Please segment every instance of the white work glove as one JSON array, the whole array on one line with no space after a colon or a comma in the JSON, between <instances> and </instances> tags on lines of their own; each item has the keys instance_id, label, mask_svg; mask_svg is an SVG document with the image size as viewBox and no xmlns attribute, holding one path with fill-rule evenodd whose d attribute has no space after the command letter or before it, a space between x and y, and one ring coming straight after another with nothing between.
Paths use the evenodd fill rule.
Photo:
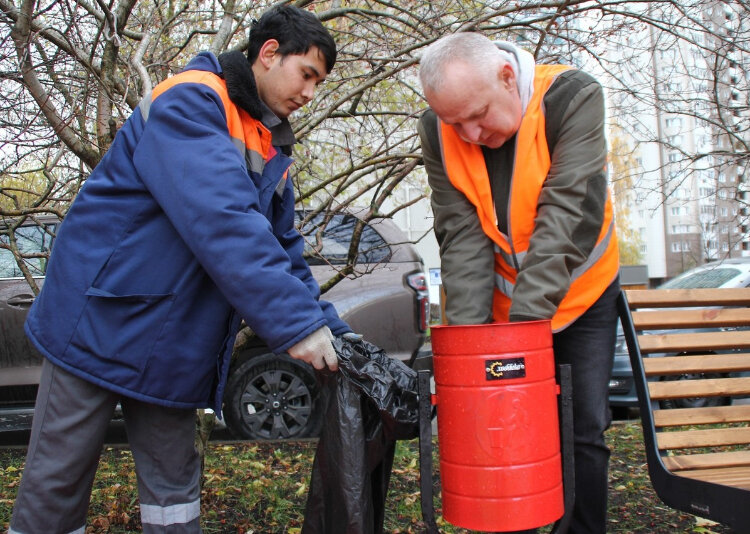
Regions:
<instances>
[{"instance_id":1,"label":"white work glove","mask_svg":"<svg viewBox=\"0 0 750 534\"><path fill-rule=\"evenodd\" d=\"M296 359L304 361L312 365L316 369L322 369L327 366L332 372L338 370L338 359L335 351L332 345L333 336L330 330L327 326L323 326L287 350L288 354Z\"/></svg>"}]
</instances>

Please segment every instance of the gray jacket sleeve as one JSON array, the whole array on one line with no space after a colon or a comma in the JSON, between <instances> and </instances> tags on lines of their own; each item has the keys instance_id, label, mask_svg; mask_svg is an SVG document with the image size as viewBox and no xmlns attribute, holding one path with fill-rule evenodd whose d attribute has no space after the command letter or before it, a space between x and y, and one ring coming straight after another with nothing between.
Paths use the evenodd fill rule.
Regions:
<instances>
[{"instance_id":1,"label":"gray jacket sleeve","mask_svg":"<svg viewBox=\"0 0 750 534\"><path fill-rule=\"evenodd\" d=\"M524 259L514 288L510 316L512 321L551 318L570 287L572 271L584 263L594 248L602 224L607 196L606 159L606 146L604 120L604 100L602 88L593 78L587 77L590 81L571 99L562 119L556 144L553 152L550 172L543 186L538 205L538 212L527 255Z\"/></svg>"},{"instance_id":2,"label":"gray jacket sleeve","mask_svg":"<svg viewBox=\"0 0 750 534\"><path fill-rule=\"evenodd\" d=\"M434 230L440 249L442 282L446 295L446 317L449 324L483 324L491 321L494 280L494 261L493 244L482 229L476 209L466 197L451 184L444 170L437 132L437 116L429 109L421 118L418 125L424 163L432 193L431 198L434 220Z\"/></svg>"}]
</instances>

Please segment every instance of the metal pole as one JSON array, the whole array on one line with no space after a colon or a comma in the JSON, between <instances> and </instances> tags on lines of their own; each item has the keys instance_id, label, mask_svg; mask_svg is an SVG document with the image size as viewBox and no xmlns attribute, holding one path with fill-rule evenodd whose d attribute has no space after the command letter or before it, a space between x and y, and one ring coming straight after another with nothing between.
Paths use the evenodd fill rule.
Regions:
<instances>
[{"instance_id":1,"label":"metal pole","mask_svg":"<svg viewBox=\"0 0 750 534\"><path fill-rule=\"evenodd\" d=\"M426 526L424 534L438 534L439 532L435 519L433 496L432 455L432 439L431 418L432 412L430 382L430 370L418 371L419 419L419 436L420 480L421 506L423 519Z\"/></svg>"},{"instance_id":2,"label":"metal pole","mask_svg":"<svg viewBox=\"0 0 750 534\"><path fill-rule=\"evenodd\" d=\"M575 501L574 439L573 418L572 381L571 364L558 365L560 393L558 403L560 426L560 433L564 494L564 515L554 524L550 534L565 534L568 530L572 518L572 514Z\"/></svg>"}]
</instances>

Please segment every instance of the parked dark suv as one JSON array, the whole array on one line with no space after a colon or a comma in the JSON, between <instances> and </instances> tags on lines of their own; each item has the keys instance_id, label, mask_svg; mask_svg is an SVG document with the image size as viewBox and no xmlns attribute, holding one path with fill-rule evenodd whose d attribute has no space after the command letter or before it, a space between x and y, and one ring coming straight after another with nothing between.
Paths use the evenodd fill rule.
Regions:
<instances>
[{"instance_id":1,"label":"parked dark suv","mask_svg":"<svg viewBox=\"0 0 750 534\"><path fill-rule=\"evenodd\" d=\"M343 319L349 323L355 332L384 349L390 356L418 366L417 356L424 341L429 319L429 298L422 260L414 247L390 219L372 219L362 230L354 273L344 278L325 293L324 298L332 302ZM243 335L231 367L223 411L228 429L237 437L251 439L274 439L311 436L317 433L321 420L315 376L311 367L284 354L275 356L258 338ZM42 358L24 334L23 323L34 296L8 248L9 231L0 227L0 324L3 334L0 346L0 414L33 410ZM345 266L352 236L358 226L356 214L340 213L308 217L301 211L297 216L306 221L301 230L308 244L306 257L316 279L323 285ZM31 221L13 233L38 284L42 285L46 265L45 252L51 248L59 220L47 219L40 225ZM320 227L324 220L329 219L322 232Z\"/></svg>"}]
</instances>

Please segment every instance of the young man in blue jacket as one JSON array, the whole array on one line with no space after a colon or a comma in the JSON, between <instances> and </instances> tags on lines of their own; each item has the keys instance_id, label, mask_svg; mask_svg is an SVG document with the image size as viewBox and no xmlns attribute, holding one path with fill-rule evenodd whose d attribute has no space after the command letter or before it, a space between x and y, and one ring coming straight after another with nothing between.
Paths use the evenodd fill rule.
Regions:
<instances>
[{"instance_id":1,"label":"young man in blue jacket","mask_svg":"<svg viewBox=\"0 0 750 534\"><path fill-rule=\"evenodd\" d=\"M194 447L194 408L210 407L219 413L235 335L243 318L274 352L285 352L318 368L338 369L331 337L350 331L329 303L319 300L319 288L302 257L303 240L294 227L294 195L288 172L293 134L286 117L307 103L336 62L336 45L314 14L288 5L268 11L252 26L247 59L242 53L199 54L181 73L158 85L138 106L80 192L59 231L43 288L29 313L25 331L45 357L26 465L11 521L11 534L83 533L91 490L107 425L120 401L137 470L143 532L199 533L199 459Z\"/></svg>"}]
</instances>

